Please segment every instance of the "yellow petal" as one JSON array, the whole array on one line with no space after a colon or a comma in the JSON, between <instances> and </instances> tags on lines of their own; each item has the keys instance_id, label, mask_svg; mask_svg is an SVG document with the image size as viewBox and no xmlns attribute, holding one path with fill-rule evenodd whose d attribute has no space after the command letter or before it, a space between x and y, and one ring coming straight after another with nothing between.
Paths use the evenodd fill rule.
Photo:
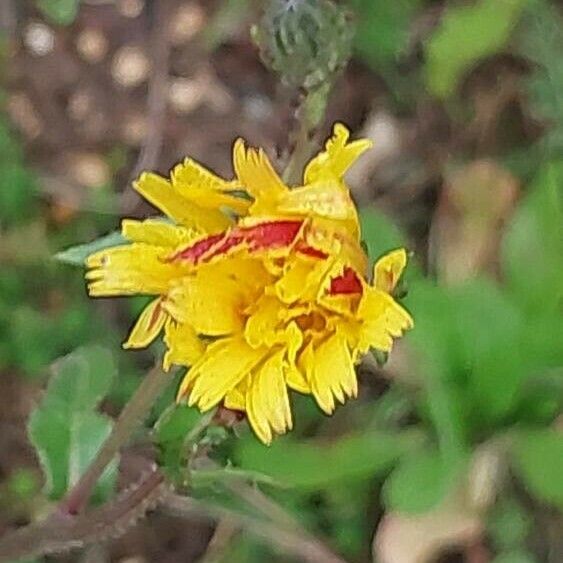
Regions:
<instances>
[{"instance_id":1,"label":"yellow petal","mask_svg":"<svg viewBox=\"0 0 563 563\"><path fill-rule=\"evenodd\" d=\"M171 281L182 276L185 270L181 265L165 262L164 260L169 252L169 248L139 243L135 243L102 250L88 257L86 264L88 271L85 276L89 283L88 289L91 296L110 296L140 294L154 295L166 293L170 285Z\"/></svg>"},{"instance_id":2,"label":"yellow petal","mask_svg":"<svg viewBox=\"0 0 563 563\"><path fill-rule=\"evenodd\" d=\"M406 249L402 248L390 252L383 256L375 263L373 271L373 284L376 288L386 292L391 293L396 286L407 263L407 254Z\"/></svg>"},{"instance_id":3,"label":"yellow petal","mask_svg":"<svg viewBox=\"0 0 563 563\"><path fill-rule=\"evenodd\" d=\"M174 188L169 181L153 173L143 173L133 185L138 192L153 205L161 210L170 218L186 227L204 231L208 233L222 232L232 224L232 220L218 210L205 209L179 193Z\"/></svg>"},{"instance_id":4,"label":"yellow petal","mask_svg":"<svg viewBox=\"0 0 563 563\"><path fill-rule=\"evenodd\" d=\"M240 382L235 388L226 394L224 401L224 406L229 409L241 411L245 412L246 408L246 397L248 386L248 382L251 376L248 376Z\"/></svg>"},{"instance_id":5,"label":"yellow petal","mask_svg":"<svg viewBox=\"0 0 563 563\"><path fill-rule=\"evenodd\" d=\"M278 351L265 361L262 367L252 376L246 398L246 410L249 421L256 434L264 443L269 444L272 438L272 431L278 434L282 434L292 426L291 412L287 390L284 377L284 368L283 351Z\"/></svg>"},{"instance_id":6,"label":"yellow petal","mask_svg":"<svg viewBox=\"0 0 563 563\"><path fill-rule=\"evenodd\" d=\"M358 309L358 318L363 321L360 333L360 349L367 350L370 346L386 352L391 350L393 342L393 337L399 337L407 330L413 327L413 321L409 313L394 300L387 292L367 286Z\"/></svg>"},{"instance_id":7,"label":"yellow petal","mask_svg":"<svg viewBox=\"0 0 563 563\"><path fill-rule=\"evenodd\" d=\"M283 344L286 350L287 358L288 362L292 365L294 365L296 361L297 355L303 344L303 334L295 321L291 321L282 332L277 334L276 343Z\"/></svg>"},{"instance_id":8,"label":"yellow petal","mask_svg":"<svg viewBox=\"0 0 563 563\"><path fill-rule=\"evenodd\" d=\"M247 148L243 140L239 138L235 143L233 149L233 163L236 175L243 187L255 200L251 210L254 214L274 213L277 199L287 193L288 189L274 169L266 155L262 149Z\"/></svg>"},{"instance_id":9,"label":"yellow petal","mask_svg":"<svg viewBox=\"0 0 563 563\"><path fill-rule=\"evenodd\" d=\"M176 165L171 174L172 184L175 190L184 197L207 209L219 209L223 207L228 207L240 215L245 214L251 203L228 192L241 188L239 182L227 181L217 176L193 160L188 158L183 163Z\"/></svg>"},{"instance_id":10,"label":"yellow petal","mask_svg":"<svg viewBox=\"0 0 563 563\"><path fill-rule=\"evenodd\" d=\"M171 174L171 178L174 185L176 185L181 193L185 193L189 196L189 190L194 187L199 187L209 191L213 191L222 192L234 190L241 187L238 182L225 180L190 158L186 158L183 162L175 166Z\"/></svg>"},{"instance_id":11,"label":"yellow petal","mask_svg":"<svg viewBox=\"0 0 563 563\"><path fill-rule=\"evenodd\" d=\"M143 221L128 219L124 219L121 224L123 236L132 242L145 243L158 246L167 247L174 247L191 242L201 236L198 232L181 227L159 219L148 219Z\"/></svg>"},{"instance_id":12,"label":"yellow petal","mask_svg":"<svg viewBox=\"0 0 563 563\"><path fill-rule=\"evenodd\" d=\"M193 366L183 380L178 392L178 398L180 399L189 393L188 405L196 405L203 411L209 410L218 403L244 379L268 351L264 349L254 350L241 337L234 337L219 340L209 345L201 359Z\"/></svg>"},{"instance_id":13,"label":"yellow petal","mask_svg":"<svg viewBox=\"0 0 563 563\"><path fill-rule=\"evenodd\" d=\"M285 373L286 384L292 389L298 392L305 394L311 394L311 389L310 385L303 374L296 365L287 365Z\"/></svg>"},{"instance_id":14,"label":"yellow petal","mask_svg":"<svg viewBox=\"0 0 563 563\"><path fill-rule=\"evenodd\" d=\"M164 305L168 313L178 321L191 324L198 333L210 336L218 336L230 334L242 330L243 324L242 312L246 302L244 293L236 280L220 277L213 272L212 265L207 265L184 277L168 292L168 297Z\"/></svg>"},{"instance_id":15,"label":"yellow petal","mask_svg":"<svg viewBox=\"0 0 563 563\"><path fill-rule=\"evenodd\" d=\"M330 179L308 184L294 189L284 195L277 206L278 213L283 213L301 215L314 215L335 220L355 222L357 218L356 208L347 189L335 180Z\"/></svg>"},{"instance_id":16,"label":"yellow petal","mask_svg":"<svg viewBox=\"0 0 563 563\"><path fill-rule=\"evenodd\" d=\"M159 298L154 300L146 306L137 320L128 337L127 341L123 344L123 348L127 349L136 348L143 348L147 346L157 337L164 325L167 316L161 305L161 299Z\"/></svg>"},{"instance_id":17,"label":"yellow petal","mask_svg":"<svg viewBox=\"0 0 563 563\"><path fill-rule=\"evenodd\" d=\"M245 338L250 345L255 348L263 345L272 339L276 330L278 329L279 321L278 315L280 308L280 304L279 300L272 296L261 296L253 308L254 312L247 319L244 331Z\"/></svg>"},{"instance_id":18,"label":"yellow petal","mask_svg":"<svg viewBox=\"0 0 563 563\"><path fill-rule=\"evenodd\" d=\"M315 349L315 357L311 385L312 391L318 404L326 413L331 414L334 409L334 396L343 404L345 397L355 397L357 393L357 380L352 360L345 336L338 331Z\"/></svg>"},{"instance_id":19,"label":"yellow petal","mask_svg":"<svg viewBox=\"0 0 563 563\"><path fill-rule=\"evenodd\" d=\"M304 388L310 388L313 376L315 361L314 345L311 340L301 351L298 358L297 365L298 370L305 383L301 386ZM295 374L291 374L292 378L292 383L300 383L299 377Z\"/></svg>"},{"instance_id":20,"label":"yellow petal","mask_svg":"<svg viewBox=\"0 0 563 563\"><path fill-rule=\"evenodd\" d=\"M165 326L165 332L164 341L167 347L163 362L163 370L168 371L173 364L189 367L195 364L203 355L205 351L204 344L195 331L189 324L168 320Z\"/></svg>"},{"instance_id":21,"label":"yellow petal","mask_svg":"<svg viewBox=\"0 0 563 563\"><path fill-rule=\"evenodd\" d=\"M333 136L329 138L325 146L325 151L321 153L311 160L305 170L304 179L304 183L307 184L320 180L331 178L341 179L346 171L364 151L372 147L372 142L367 139L363 139L348 143L349 133L348 129L342 124L336 123L333 130Z\"/></svg>"},{"instance_id":22,"label":"yellow petal","mask_svg":"<svg viewBox=\"0 0 563 563\"><path fill-rule=\"evenodd\" d=\"M240 256L233 256L219 262L214 265L218 274L222 275L227 278L235 280L241 289L247 296L248 302L254 302L256 295L261 294L264 288L272 282L273 277L266 269L261 258L250 257L243 254Z\"/></svg>"},{"instance_id":23,"label":"yellow petal","mask_svg":"<svg viewBox=\"0 0 563 563\"><path fill-rule=\"evenodd\" d=\"M324 260L297 255L290 258L287 263L286 270L281 278L275 283L275 290L276 294L281 301L287 304L293 303L308 296L310 301L315 298L321 281L331 267L331 261Z\"/></svg>"},{"instance_id":24,"label":"yellow petal","mask_svg":"<svg viewBox=\"0 0 563 563\"><path fill-rule=\"evenodd\" d=\"M357 217L353 220L342 222L337 222L333 220L319 217L317 216L310 221L309 228L304 231L305 243L314 249L323 253L332 258L350 266L359 273L363 275L367 274L367 256L361 246L359 238L359 224Z\"/></svg>"}]
</instances>

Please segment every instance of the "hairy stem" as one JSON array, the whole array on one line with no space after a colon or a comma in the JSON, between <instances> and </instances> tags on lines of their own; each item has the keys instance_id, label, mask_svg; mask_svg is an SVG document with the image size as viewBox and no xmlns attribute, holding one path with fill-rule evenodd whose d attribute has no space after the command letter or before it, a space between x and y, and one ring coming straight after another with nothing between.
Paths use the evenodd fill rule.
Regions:
<instances>
[{"instance_id":1,"label":"hairy stem","mask_svg":"<svg viewBox=\"0 0 563 563\"><path fill-rule=\"evenodd\" d=\"M26 526L0 538L0 562L7 562L52 553L59 553L96 544L123 534L152 508L156 506L167 490L162 474L156 467L152 467L138 482L123 492L115 499L82 515L71 516L56 512L43 521Z\"/></svg>"},{"instance_id":2,"label":"hairy stem","mask_svg":"<svg viewBox=\"0 0 563 563\"><path fill-rule=\"evenodd\" d=\"M298 185L302 180L303 172L306 164L310 159L316 148L315 133L317 128L324 118L328 96L332 85L328 83L315 90L307 91L303 94L295 113L295 129L290 133L289 142L291 153L283 175L283 180L290 185Z\"/></svg>"}]
</instances>

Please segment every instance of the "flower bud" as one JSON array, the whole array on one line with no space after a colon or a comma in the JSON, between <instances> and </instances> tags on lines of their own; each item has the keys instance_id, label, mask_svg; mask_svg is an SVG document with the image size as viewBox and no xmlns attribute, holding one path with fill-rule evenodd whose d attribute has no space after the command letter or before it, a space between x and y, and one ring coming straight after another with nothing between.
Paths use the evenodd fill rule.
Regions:
<instances>
[{"instance_id":1,"label":"flower bud","mask_svg":"<svg viewBox=\"0 0 563 563\"><path fill-rule=\"evenodd\" d=\"M313 90L326 83L346 65L351 53L353 31L348 12L329 0L271 0L259 24L252 29L252 37L259 48L262 60L267 67L280 74L282 81L290 87Z\"/></svg>"}]
</instances>

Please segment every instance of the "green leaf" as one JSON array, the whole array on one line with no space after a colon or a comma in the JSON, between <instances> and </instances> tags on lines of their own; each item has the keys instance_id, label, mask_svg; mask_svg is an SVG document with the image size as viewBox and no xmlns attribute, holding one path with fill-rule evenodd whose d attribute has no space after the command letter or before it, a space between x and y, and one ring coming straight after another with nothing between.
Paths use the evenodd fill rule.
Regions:
<instances>
[{"instance_id":1,"label":"green leaf","mask_svg":"<svg viewBox=\"0 0 563 563\"><path fill-rule=\"evenodd\" d=\"M460 372L461 360L459 336L456 332L456 304L450 291L435 285L431 281L421 279L412 285L409 295L409 307L415 320L415 329L407 335L406 341L411 343L416 357L417 372L424 385L423 389L421 409L424 415L428 415L434 427L442 456L454 463L465 454L466 433L465 420L466 399L461 392L460 381L463 371Z\"/></svg>"},{"instance_id":2,"label":"green leaf","mask_svg":"<svg viewBox=\"0 0 563 563\"><path fill-rule=\"evenodd\" d=\"M428 88L437 97L446 98L454 93L466 71L482 59L497 53L505 46L528 0L480 0L476 3L469 5L458 5L448 6L439 26L427 43L425 48L426 54L425 77Z\"/></svg>"},{"instance_id":3,"label":"green leaf","mask_svg":"<svg viewBox=\"0 0 563 563\"><path fill-rule=\"evenodd\" d=\"M457 332L459 347L459 363L457 369L460 374L466 374L469 394L468 399L473 399L471 407L475 410L470 418L476 422L487 425L504 417L515 405L519 397L519 392L527 376L525 360L526 350L521 344L525 325L524 318L519 309L493 282L487 279L475 279L451 291L456 316L455 325L450 328ZM509 355L505 350L512 350Z\"/></svg>"},{"instance_id":4,"label":"green leaf","mask_svg":"<svg viewBox=\"0 0 563 563\"><path fill-rule=\"evenodd\" d=\"M124 245L130 242L121 235L120 231L115 231L107 235L101 237L89 243L74 246L59 252L55 255L55 259L67 264L79 266L83 266L88 256L98 251L115 246Z\"/></svg>"},{"instance_id":5,"label":"green leaf","mask_svg":"<svg viewBox=\"0 0 563 563\"><path fill-rule=\"evenodd\" d=\"M32 413L29 424L29 432L31 440L37 450L46 478L46 489L51 498L58 499L77 481L111 431L112 424L109 418L96 412L97 405L109 390L117 371L113 357L106 349L96 346L92 346L79 349L58 361L53 368L54 372L42 402ZM116 474L116 465L108 468L98 483L94 496L95 500L104 498L112 491Z\"/></svg>"},{"instance_id":6,"label":"green leaf","mask_svg":"<svg viewBox=\"0 0 563 563\"><path fill-rule=\"evenodd\" d=\"M545 165L540 171L533 183L527 196L518 209L503 240L502 261L508 287L519 302L535 315L545 312L555 312L560 308L563 298L563 211L563 160L555 160Z\"/></svg>"},{"instance_id":7,"label":"green leaf","mask_svg":"<svg viewBox=\"0 0 563 563\"><path fill-rule=\"evenodd\" d=\"M550 429L523 431L515 435L511 450L515 470L533 495L544 501L563 508L563 436L560 432Z\"/></svg>"},{"instance_id":8,"label":"green leaf","mask_svg":"<svg viewBox=\"0 0 563 563\"><path fill-rule=\"evenodd\" d=\"M60 25L70 25L75 20L79 8L80 0L36 0L37 6L47 19L48 19L53 23Z\"/></svg>"},{"instance_id":9,"label":"green leaf","mask_svg":"<svg viewBox=\"0 0 563 563\"><path fill-rule=\"evenodd\" d=\"M392 510L407 513L419 513L424 512L434 507L443 500L446 496L458 482L460 464L453 465L445 462L438 452L417 452L403 459L400 464L386 481L383 491L384 500L388 510Z\"/></svg>"},{"instance_id":10,"label":"green leaf","mask_svg":"<svg viewBox=\"0 0 563 563\"><path fill-rule=\"evenodd\" d=\"M268 448L253 440L241 441L238 445L237 453L242 469L254 471L268 475L281 484L306 490L316 490L329 487L339 482L351 482L373 477L389 469L395 461L418 441L419 436L409 433L395 433L372 432L364 434L347 436L329 444L300 442L295 442L288 438L281 438Z\"/></svg>"}]
</instances>

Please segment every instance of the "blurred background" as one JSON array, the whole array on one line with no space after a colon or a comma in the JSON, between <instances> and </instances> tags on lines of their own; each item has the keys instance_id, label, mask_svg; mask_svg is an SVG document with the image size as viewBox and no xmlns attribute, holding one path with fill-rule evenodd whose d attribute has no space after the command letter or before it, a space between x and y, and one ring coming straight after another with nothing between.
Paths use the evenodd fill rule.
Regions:
<instances>
[{"instance_id":1,"label":"blurred background","mask_svg":"<svg viewBox=\"0 0 563 563\"><path fill-rule=\"evenodd\" d=\"M265 449L242 424L213 454L215 461L243 472L307 529L322 538L348 561L392 563L430 562L513 563L563 562L563 322L563 15L560 3L546 0L352 0L338 3L349 11L349 27L355 29L352 59L336 81L318 137L324 139L334 121L346 122L355 136L372 137L375 146L350 173L348 182L361 211L364 237L371 259L404 243L414 254L406 278L406 304L417 324L390 358L371 357L359 366L360 396L327 419L308 398L295 397L297 429ZM100 406L104 419L118 414L159 351L124 352L119 345L144 303L143 299L88 301L80 269L53 259L57 252L115 230L122 216L144 217L155 212L128 187L140 170L153 169L164 174L187 154L229 178L231 143L240 135L283 162L298 93L264 67L250 33L268 2L245 0L1 0L0 9L1 44L0 207L0 534L39 518L65 490L69 469L40 468L38 438L28 429L59 358L73 351L82 368L94 372L102 357L116 373ZM188 562L305 561L241 525L235 517L218 523L167 515L158 510L95 550L48 557L45 561ZM161 464L177 470L179 445L195 415L188 408L176 408L155 432L140 433L140 442L151 441ZM193 482L193 495L218 500L224 492L223 476L203 470ZM154 409L153 424L172 401L172 388ZM63 460L70 446L58 445L54 454Z\"/></svg>"}]
</instances>

